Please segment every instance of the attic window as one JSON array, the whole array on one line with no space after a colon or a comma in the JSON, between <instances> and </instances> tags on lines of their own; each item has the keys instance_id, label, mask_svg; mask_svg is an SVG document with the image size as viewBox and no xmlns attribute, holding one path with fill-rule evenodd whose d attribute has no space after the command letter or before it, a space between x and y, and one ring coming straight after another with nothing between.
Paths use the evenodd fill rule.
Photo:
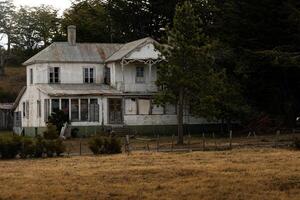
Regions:
<instances>
[{"instance_id":1,"label":"attic window","mask_svg":"<svg viewBox=\"0 0 300 200\"><path fill-rule=\"evenodd\" d=\"M49 83L59 83L60 81L60 68L58 67L50 67L49 70Z\"/></svg>"},{"instance_id":2,"label":"attic window","mask_svg":"<svg viewBox=\"0 0 300 200\"><path fill-rule=\"evenodd\" d=\"M94 68L84 68L83 71L83 77L84 83L93 83L95 82L94 78L95 80L95 75Z\"/></svg>"}]
</instances>

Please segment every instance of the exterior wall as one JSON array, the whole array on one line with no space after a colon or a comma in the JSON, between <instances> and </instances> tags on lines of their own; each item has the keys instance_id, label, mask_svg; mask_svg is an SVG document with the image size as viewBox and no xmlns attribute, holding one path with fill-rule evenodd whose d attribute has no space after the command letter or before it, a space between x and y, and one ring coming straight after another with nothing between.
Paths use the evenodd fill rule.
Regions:
<instances>
[{"instance_id":1,"label":"exterior wall","mask_svg":"<svg viewBox=\"0 0 300 200\"><path fill-rule=\"evenodd\" d=\"M124 92L155 92L157 91L157 87L155 83L157 79L157 68L155 65L151 66L151 75L149 75L150 67L148 64L146 64L139 62L135 62L123 66L124 68ZM120 62L118 62L114 63L108 64L108 66L111 70L111 85L117 89L118 90L123 91L123 76L122 67ZM144 66L144 72L145 82L143 83L136 83L136 67L139 66Z\"/></svg>"},{"instance_id":2,"label":"exterior wall","mask_svg":"<svg viewBox=\"0 0 300 200\"><path fill-rule=\"evenodd\" d=\"M33 84L48 84L48 68L51 67L60 67L60 78L61 84L82 84L83 82L83 68L89 67L93 67L95 70L95 79L96 77L95 83L104 83L104 65L102 64L77 63L52 63L50 64L44 63L40 64L36 64L27 66L27 84L29 87L30 83L30 69L33 69Z\"/></svg>"},{"instance_id":3,"label":"exterior wall","mask_svg":"<svg viewBox=\"0 0 300 200\"><path fill-rule=\"evenodd\" d=\"M143 60L150 59L155 60L159 58L159 54L160 54L155 48L155 46L151 43L148 44L144 46L140 49L137 50L133 52L129 55L128 55L127 59L137 59L135 60L141 59L145 59Z\"/></svg>"}]
</instances>

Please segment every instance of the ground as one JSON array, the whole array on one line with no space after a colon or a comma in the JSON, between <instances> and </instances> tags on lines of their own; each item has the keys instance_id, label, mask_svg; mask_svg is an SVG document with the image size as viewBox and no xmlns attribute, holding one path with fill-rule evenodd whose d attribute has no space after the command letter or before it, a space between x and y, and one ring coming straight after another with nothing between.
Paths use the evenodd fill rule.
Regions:
<instances>
[{"instance_id":1,"label":"ground","mask_svg":"<svg viewBox=\"0 0 300 200\"><path fill-rule=\"evenodd\" d=\"M213 151L207 152L173 153L136 152L128 156L124 154L112 156L81 156L47 159L0 161L0 199L232 199L300 199L300 152L286 149L260 148L249 149L235 149L231 151Z\"/></svg>"}]
</instances>

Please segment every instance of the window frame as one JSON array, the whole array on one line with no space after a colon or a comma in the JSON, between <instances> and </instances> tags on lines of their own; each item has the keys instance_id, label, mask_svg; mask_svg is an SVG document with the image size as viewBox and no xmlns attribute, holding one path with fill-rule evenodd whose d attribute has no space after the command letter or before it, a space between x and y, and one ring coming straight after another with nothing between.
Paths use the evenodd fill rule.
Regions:
<instances>
[{"instance_id":1,"label":"window frame","mask_svg":"<svg viewBox=\"0 0 300 200\"><path fill-rule=\"evenodd\" d=\"M136 83L145 83L145 67L143 66L136 66L136 76L135 74Z\"/></svg>"},{"instance_id":2,"label":"window frame","mask_svg":"<svg viewBox=\"0 0 300 200\"><path fill-rule=\"evenodd\" d=\"M96 81L96 71L94 67L84 67L83 70L83 83L86 84L94 84Z\"/></svg>"},{"instance_id":3,"label":"window frame","mask_svg":"<svg viewBox=\"0 0 300 200\"><path fill-rule=\"evenodd\" d=\"M60 67L49 67L48 72L48 83L51 84L59 84L61 82L60 77Z\"/></svg>"}]
</instances>

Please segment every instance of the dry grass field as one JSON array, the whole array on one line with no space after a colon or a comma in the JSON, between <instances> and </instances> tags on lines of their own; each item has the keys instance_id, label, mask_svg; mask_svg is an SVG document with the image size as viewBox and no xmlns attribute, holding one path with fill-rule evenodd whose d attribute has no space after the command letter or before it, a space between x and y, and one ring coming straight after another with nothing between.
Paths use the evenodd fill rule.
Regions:
<instances>
[{"instance_id":1,"label":"dry grass field","mask_svg":"<svg viewBox=\"0 0 300 200\"><path fill-rule=\"evenodd\" d=\"M103 156L99 157L93 156L73 157L33 160L0 161L0 199L118 199L228 199L232 200L239 199L300 199L300 152L298 151L268 148L270 149L238 149L230 151L181 153L155 153L137 152L128 156L124 154L112 156Z\"/></svg>"}]
</instances>

